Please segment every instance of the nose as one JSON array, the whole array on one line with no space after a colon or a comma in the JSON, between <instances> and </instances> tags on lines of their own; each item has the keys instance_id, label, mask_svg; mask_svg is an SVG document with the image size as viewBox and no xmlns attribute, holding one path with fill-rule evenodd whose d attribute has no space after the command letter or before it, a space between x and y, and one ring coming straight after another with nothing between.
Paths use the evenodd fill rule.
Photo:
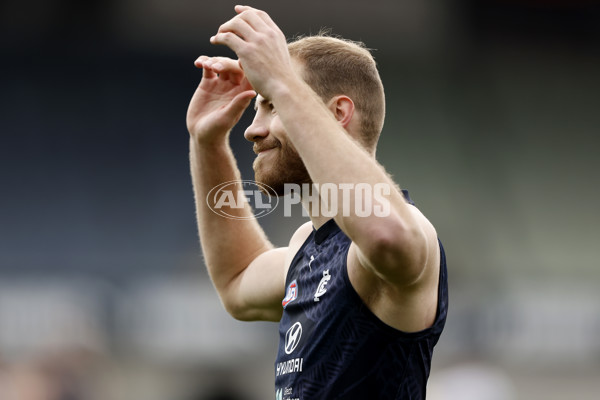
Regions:
<instances>
[{"instance_id":1,"label":"nose","mask_svg":"<svg viewBox=\"0 0 600 400\"><path fill-rule=\"evenodd\" d=\"M269 132L267 125L259 119L260 118L255 117L252 123L245 131L244 135L245 139L251 142L256 142L268 136Z\"/></svg>"}]
</instances>

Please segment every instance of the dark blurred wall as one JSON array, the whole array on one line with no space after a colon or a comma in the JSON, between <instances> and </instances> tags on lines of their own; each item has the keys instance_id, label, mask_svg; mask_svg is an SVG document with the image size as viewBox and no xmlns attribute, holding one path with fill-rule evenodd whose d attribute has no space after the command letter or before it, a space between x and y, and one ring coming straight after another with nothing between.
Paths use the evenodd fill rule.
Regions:
<instances>
[{"instance_id":1,"label":"dark blurred wall","mask_svg":"<svg viewBox=\"0 0 600 400\"><path fill-rule=\"evenodd\" d=\"M493 1L422 2L409 0L370 2L355 1L305 2L258 1L252 4L269 10L288 36L319 31L322 26L371 46L382 70L388 102L388 116L378 156L402 186L408 187L449 247L456 276L498 276L514 269L515 273L534 275L541 272L596 274L595 249L598 219L596 178L600 95L599 8L588 1ZM199 252L187 160L186 106L201 75L191 64L199 54L230 54L226 49L209 46L208 38L233 12L233 2L175 1L31 1L5 1L0 7L0 109L2 201L0 212L0 273L68 272L87 273L118 280L143 272L176 273L196 267ZM252 153L241 137L242 127L234 133L234 147L246 177L251 178ZM292 227L265 219L268 232L291 234Z\"/></svg>"},{"instance_id":2,"label":"dark blurred wall","mask_svg":"<svg viewBox=\"0 0 600 400\"><path fill-rule=\"evenodd\" d=\"M96 398L121 399L197 398L222 381L252 398L270 398L277 333L272 324L248 324L231 320L204 274L196 230L185 121L187 105L202 73L192 66L197 55L233 55L226 48L210 46L208 39L233 13L233 1L167 0L76 1L72 0L6 0L0 6L0 396L23 360L34 364L53 351L65 358L88 356L80 369ZM288 36L318 32L322 26L374 49L386 90L387 115L377 157L435 225L447 251L450 271L451 308L446 329L436 350L430 386L442 388L443 398L431 391L431 400L452 400L451 391L486 387L482 374L490 364L510 390L513 384L520 398L536 400L596 399L598 391L600 314L598 236L600 96L600 12L596 2L581 0L478 0L285 1L263 0L250 3L268 11ZM252 179L253 151L242 135L254 112L249 110L230 138L244 178ZM275 244L284 245L302 218L284 219L281 208L260 221ZM482 361L459 380L451 369L473 359ZM452 386L438 372L447 366Z\"/></svg>"}]
</instances>

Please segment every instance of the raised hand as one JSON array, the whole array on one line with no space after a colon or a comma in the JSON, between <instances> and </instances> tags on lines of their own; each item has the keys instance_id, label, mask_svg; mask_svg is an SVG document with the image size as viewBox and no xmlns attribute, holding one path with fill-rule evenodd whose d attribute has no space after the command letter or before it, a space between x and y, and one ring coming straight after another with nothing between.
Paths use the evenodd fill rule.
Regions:
<instances>
[{"instance_id":1,"label":"raised hand","mask_svg":"<svg viewBox=\"0 0 600 400\"><path fill-rule=\"evenodd\" d=\"M201 56L195 62L195 67L204 69L201 81L191 100L187 113L187 127L190 135L200 143L208 144L223 139L238 121L256 93L248 81L238 61L224 57L215 57Z\"/></svg>"},{"instance_id":2,"label":"raised hand","mask_svg":"<svg viewBox=\"0 0 600 400\"><path fill-rule=\"evenodd\" d=\"M237 15L219 27L217 34L210 39L211 43L225 45L232 49L237 55L248 79L256 91L270 100L276 92L280 84L284 83L287 79L294 79L298 78L292 65L285 37L283 33L266 12L246 6L235 6Z\"/></svg>"}]
</instances>

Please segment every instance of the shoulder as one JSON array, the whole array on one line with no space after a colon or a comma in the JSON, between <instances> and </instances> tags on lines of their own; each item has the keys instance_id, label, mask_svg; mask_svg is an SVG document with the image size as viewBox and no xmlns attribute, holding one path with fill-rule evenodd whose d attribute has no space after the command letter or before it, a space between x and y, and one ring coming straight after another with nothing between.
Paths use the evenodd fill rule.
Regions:
<instances>
[{"instance_id":1,"label":"shoulder","mask_svg":"<svg viewBox=\"0 0 600 400\"><path fill-rule=\"evenodd\" d=\"M293 259L297 252L298 252L313 230L313 226L311 221L308 221L300 226L295 232L292 236L290 240L287 248L287 252L285 262L286 274Z\"/></svg>"},{"instance_id":2,"label":"shoulder","mask_svg":"<svg viewBox=\"0 0 600 400\"><path fill-rule=\"evenodd\" d=\"M292 236L289 243L289 248L296 247L299 249L306 240L310 234L313 230L313 225L311 221L307 221L307 222L301 225L295 232Z\"/></svg>"}]
</instances>

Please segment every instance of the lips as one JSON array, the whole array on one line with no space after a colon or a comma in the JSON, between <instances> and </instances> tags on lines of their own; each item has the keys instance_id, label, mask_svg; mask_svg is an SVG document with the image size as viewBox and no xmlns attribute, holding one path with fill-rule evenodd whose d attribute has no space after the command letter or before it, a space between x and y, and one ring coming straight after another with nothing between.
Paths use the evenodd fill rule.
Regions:
<instances>
[{"instance_id":1,"label":"lips","mask_svg":"<svg viewBox=\"0 0 600 400\"><path fill-rule=\"evenodd\" d=\"M274 147L256 147L256 145L253 149L253 151L257 154L259 154L267 151L272 150L276 148L276 146Z\"/></svg>"}]
</instances>

